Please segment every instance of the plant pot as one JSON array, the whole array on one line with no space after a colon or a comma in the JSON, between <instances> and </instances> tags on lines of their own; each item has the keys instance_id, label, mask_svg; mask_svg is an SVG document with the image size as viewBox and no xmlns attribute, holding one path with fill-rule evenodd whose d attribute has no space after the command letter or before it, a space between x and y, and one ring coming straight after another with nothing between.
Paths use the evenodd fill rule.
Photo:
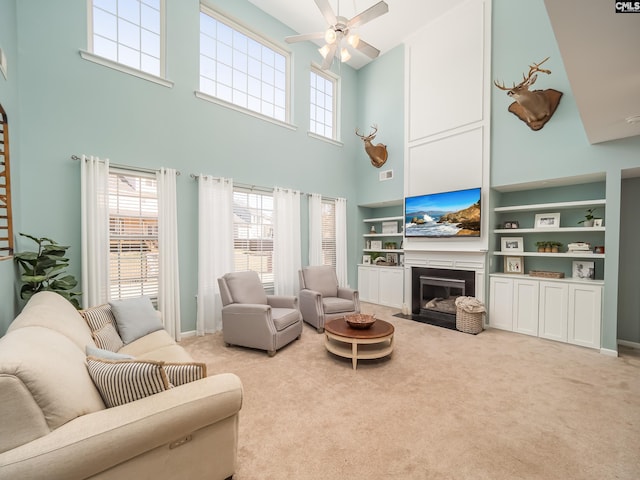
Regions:
<instances>
[{"instance_id":1,"label":"plant pot","mask_svg":"<svg viewBox=\"0 0 640 480\"><path fill-rule=\"evenodd\" d=\"M538 247L537 251L540 253L544 253L545 251L545 247L541 246L539 247Z\"/></svg>"},{"instance_id":2,"label":"plant pot","mask_svg":"<svg viewBox=\"0 0 640 480\"><path fill-rule=\"evenodd\" d=\"M555 246L551 248L551 252L554 253L558 253L559 251L558 247L556 246Z\"/></svg>"},{"instance_id":3,"label":"plant pot","mask_svg":"<svg viewBox=\"0 0 640 480\"><path fill-rule=\"evenodd\" d=\"M544 248L544 252L549 253L553 252L552 251L552 247L549 246Z\"/></svg>"},{"instance_id":4,"label":"plant pot","mask_svg":"<svg viewBox=\"0 0 640 480\"><path fill-rule=\"evenodd\" d=\"M592 219L590 220L586 220L583 222L583 226L586 227L593 227L594 220Z\"/></svg>"}]
</instances>

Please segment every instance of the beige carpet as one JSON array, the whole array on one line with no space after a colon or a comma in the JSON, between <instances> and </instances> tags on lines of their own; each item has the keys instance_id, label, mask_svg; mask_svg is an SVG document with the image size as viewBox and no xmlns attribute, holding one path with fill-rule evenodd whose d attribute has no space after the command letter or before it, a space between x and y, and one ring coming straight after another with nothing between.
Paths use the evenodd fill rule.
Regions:
<instances>
[{"instance_id":1,"label":"beige carpet","mask_svg":"<svg viewBox=\"0 0 640 480\"><path fill-rule=\"evenodd\" d=\"M243 380L244 390L236 480L299 479L337 480L416 479L424 480L605 479L640 479L640 356L628 349L617 359L588 349L493 329L489 329L476 336L393 317L397 310L363 303L363 310L393 323L396 329L394 353L388 359L360 361L355 372L349 360L330 355L323 346L324 337L305 323L302 338L279 351L272 359L264 352L237 347L225 348L220 334L185 339L181 342L197 360L207 362L209 374L232 371Z\"/></svg>"}]
</instances>

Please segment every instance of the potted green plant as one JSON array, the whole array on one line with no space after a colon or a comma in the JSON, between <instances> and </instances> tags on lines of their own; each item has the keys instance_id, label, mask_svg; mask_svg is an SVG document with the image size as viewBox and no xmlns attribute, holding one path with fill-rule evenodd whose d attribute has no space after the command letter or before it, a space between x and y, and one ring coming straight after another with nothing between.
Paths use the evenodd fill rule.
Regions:
<instances>
[{"instance_id":1,"label":"potted green plant","mask_svg":"<svg viewBox=\"0 0 640 480\"><path fill-rule=\"evenodd\" d=\"M550 246L548 241L538 241L537 243L536 241L537 251L541 253L546 251L547 247Z\"/></svg>"},{"instance_id":2,"label":"potted green plant","mask_svg":"<svg viewBox=\"0 0 640 480\"><path fill-rule=\"evenodd\" d=\"M42 291L52 291L61 295L72 303L76 308L80 308L78 297L82 293L72 291L76 286L78 282L72 275L63 275L65 270L69 265L69 259L65 257L66 251L71 247L60 245L53 240L45 237L38 238L21 232L21 236L31 239L38 245L37 251L25 251L14 254L14 259L22 268L21 280L23 284L20 291L20 298L27 300L36 293Z\"/></svg>"},{"instance_id":3,"label":"potted green plant","mask_svg":"<svg viewBox=\"0 0 640 480\"><path fill-rule=\"evenodd\" d=\"M595 206L594 208L590 208L586 210L585 219L582 220L577 223L579 224L583 224L584 227L592 227L594 222L594 213L597 209Z\"/></svg>"},{"instance_id":4,"label":"potted green plant","mask_svg":"<svg viewBox=\"0 0 640 480\"><path fill-rule=\"evenodd\" d=\"M554 253L558 253L559 251L559 246L560 248L563 244L561 242L553 241L549 242L549 243L551 247L551 252Z\"/></svg>"}]
</instances>

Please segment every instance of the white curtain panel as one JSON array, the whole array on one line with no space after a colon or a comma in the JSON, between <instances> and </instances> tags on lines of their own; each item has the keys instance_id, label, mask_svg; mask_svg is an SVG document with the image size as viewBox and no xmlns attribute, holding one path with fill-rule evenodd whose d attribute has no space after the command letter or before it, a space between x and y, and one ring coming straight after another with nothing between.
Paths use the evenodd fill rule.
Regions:
<instances>
[{"instance_id":1,"label":"white curtain panel","mask_svg":"<svg viewBox=\"0 0 640 480\"><path fill-rule=\"evenodd\" d=\"M159 248L159 283L158 308L162 315L163 322L166 330L177 342L181 339L180 296L178 248L177 202L176 185L177 173L175 169L167 168L161 168L156 174L158 193L158 226Z\"/></svg>"},{"instance_id":2,"label":"white curtain panel","mask_svg":"<svg viewBox=\"0 0 640 480\"><path fill-rule=\"evenodd\" d=\"M347 228L346 199L342 198L335 199L335 214L336 250L336 273L338 280L339 286L347 286L348 284L347 246Z\"/></svg>"},{"instance_id":3,"label":"white curtain panel","mask_svg":"<svg viewBox=\"0 0 640 480\"><path fill-rule=\"evenodd\" d=\"M279 295L297 295L299 290L298 271L301 267L300 200L300 192L276 187L274 191L274 294Z\"/></svg>"},{"instance_id":4,"label":"white curtain panel","mask_svg":"<svg viewBox=\"0 0 640 480\"><path fill-rule=\"evenodd\" d=\"M96 157L83 155L81 161L81 254L82 264L81 269L82 307L87 308L106 303L109 298L108 288L109 282L109 216L108 193L109 159L101 160Z\"/></svg>"},{"instance_id":5,"label":"white curtain panel","mask_svg":"<svg viewBox=\"0 0 640 480\"><path fill-rule=\"evenodd\" d=\"M229 179L208 176L200 174L198 178L199 187L198 220L198 278L196 334L201 335L222 330L221 308L222 307L217 279L227 273L233 271L233 181Z\"/></svg>"},{"instance_id":6,"label":"white curtain panel","mask_svg":"<svg viewBox=\"0 0 640 480\"><path fill-rule=\"evenodd\" d=\"M309 195L309 265L322 265L323 261L322 250L322 196L319 194L313 193Z\"/></svg>"}]
</instances>

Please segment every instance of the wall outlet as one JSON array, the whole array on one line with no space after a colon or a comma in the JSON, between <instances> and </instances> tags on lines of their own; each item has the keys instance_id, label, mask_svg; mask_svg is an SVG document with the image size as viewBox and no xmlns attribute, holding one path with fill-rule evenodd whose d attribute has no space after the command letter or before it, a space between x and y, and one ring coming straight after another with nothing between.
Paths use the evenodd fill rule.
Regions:
<instances>
[{"instance_id":1,"label":"wall outlet","mask_svg":"<svg viewBox=\"0 0 640 480\"><path fill-rule=\"evenodd\" d=\"M393 170L387 170L379 173L379 181L384 181L388 180L393 179Z\"/></svg>"}]
</instances>

